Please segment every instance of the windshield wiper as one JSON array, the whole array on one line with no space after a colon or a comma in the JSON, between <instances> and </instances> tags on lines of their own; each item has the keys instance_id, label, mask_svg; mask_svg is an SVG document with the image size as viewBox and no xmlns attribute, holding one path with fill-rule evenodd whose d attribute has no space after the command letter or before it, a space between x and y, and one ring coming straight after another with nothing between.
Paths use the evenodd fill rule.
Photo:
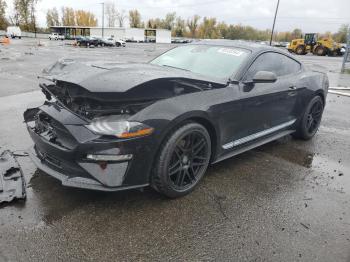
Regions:
<instances>
[{"instance_id":1,"label":"windshield wiper","mask_svg":"<svg viewBox=\"0 0 350 262\"><path fill-rule=\"evenodd\" d=\"M168 67L181 70L186 71L190 72L189 71L191 70L186 69L173 66L169 65L167 65L163 64L162 66Z\"/></svg>"}]
</instances>

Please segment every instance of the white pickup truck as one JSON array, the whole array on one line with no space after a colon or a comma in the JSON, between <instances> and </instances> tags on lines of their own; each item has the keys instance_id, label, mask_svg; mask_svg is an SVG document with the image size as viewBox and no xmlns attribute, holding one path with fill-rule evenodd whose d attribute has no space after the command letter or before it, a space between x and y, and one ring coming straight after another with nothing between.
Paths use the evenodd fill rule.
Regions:
<instances>
[{"instance_id":1,"label":"white pickup truck","mask_svg":"<svg viewBox=\"0 0 350 262\"><path fill-rule=\"evenodd\" d=\"M51 33L49 36L49 40L63 40L65 39L64 35L61 35L57 33Z\"/></svg>"}]
</instances>

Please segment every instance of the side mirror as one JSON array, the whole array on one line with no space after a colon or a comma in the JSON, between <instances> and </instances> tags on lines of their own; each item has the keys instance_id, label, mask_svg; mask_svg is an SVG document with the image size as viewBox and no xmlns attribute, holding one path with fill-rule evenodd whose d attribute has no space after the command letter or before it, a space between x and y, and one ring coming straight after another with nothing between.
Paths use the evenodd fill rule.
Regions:
<instances>
[{"instance_id":1,"label":"side mirror","mask_svg":"<svg viewBox=\"0 0 350 262\"><path fill-rule=\"evenodd\" d=\"M277 77L275 73L268 71L258 71L254 76L252 80L255 83L272 83L276 81L277 79Z\"/></svg>"}]
</instances>

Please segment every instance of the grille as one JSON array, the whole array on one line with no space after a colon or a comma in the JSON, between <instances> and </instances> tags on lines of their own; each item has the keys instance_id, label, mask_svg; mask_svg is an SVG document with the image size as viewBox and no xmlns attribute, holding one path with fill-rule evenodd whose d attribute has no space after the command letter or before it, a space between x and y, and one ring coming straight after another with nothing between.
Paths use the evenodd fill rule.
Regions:
<instances>
[{"instance_id":1,"label":"grille","mask_svg":"<svg viewBox=\"0 0 350 262\"><path fill-rule=\"evenodd\" d=\"M35 120L35 132L48 141L52 143L65 149L72 149L77 143L73 136L70 133L64 126L64 125L59 122L48 115L41 111L36 115Z\"/></svg>"}]
</instances>

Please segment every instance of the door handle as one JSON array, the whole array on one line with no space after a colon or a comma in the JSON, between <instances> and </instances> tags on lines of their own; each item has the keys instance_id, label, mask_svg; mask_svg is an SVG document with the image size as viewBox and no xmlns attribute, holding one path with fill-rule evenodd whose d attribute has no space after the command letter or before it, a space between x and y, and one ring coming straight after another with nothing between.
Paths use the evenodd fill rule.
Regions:
<instances>
[{"instance_id":1,"label":"door handle","mask_svg":"<svg viewBox=\"0 0 350 262\"><path fill-rule=\"evenodd\" d=\"M290 86L289 89L296 90L298 88L295 86Z\"/></svg>"}]
</instances>

